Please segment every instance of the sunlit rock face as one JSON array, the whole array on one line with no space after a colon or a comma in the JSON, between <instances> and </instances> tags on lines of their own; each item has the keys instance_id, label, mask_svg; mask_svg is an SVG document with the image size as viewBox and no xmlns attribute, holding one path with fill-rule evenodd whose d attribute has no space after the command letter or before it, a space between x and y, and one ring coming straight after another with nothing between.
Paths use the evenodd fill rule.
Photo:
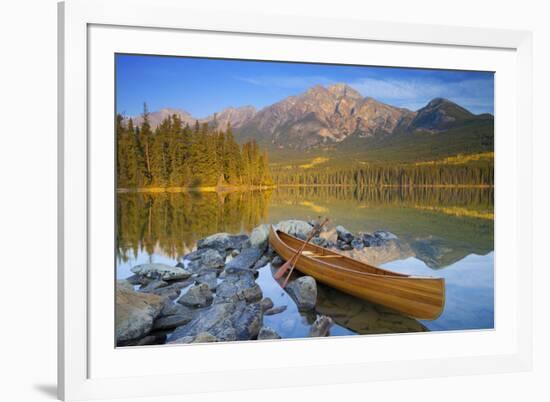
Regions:
<instances>
[{"instance_id":1,"label":"sunlit rock face","mask_svg":"<svg viewBox=\"0 0 550 402\"><path fill-rule=\"evenodd\" d=\"M250 121L243 125L240 131L241 137L252 136L271 143L277 147L302 148L340 142L350 136L371 137L393 133L400 125L413 119L415 113L408 110L387 105L370 98L365 98L356 90L345 84L336 84L325 88L320 85L315 86L300 95L289 97L260 111Z\"/></svg>"}]
</instances>

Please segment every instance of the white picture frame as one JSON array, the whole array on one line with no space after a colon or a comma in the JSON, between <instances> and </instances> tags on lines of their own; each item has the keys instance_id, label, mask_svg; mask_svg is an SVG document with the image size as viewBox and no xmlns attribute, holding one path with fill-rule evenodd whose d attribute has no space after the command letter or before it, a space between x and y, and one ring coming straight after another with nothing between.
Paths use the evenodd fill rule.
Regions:
<instances>
[{"instance_id":1,"label":"white picture frame","mask_svg":"<svg viewBox=\"0 0 550 402\"><path fill-rule=\"evenodd\" d=\"M178 0L70 0L59 4L59 334L58 390L60 398L66 400L167 395L171 394L273 387L271 379L284 375L284 386L292 386L529 370L532 362L531 318L532 240L531 117L532 74L531 67L532 37L530 32L345 20L325 20L293 16L230 14L214 15L188 9ZM109 84L109 69L99 72L103 55L123 50L125 40L129 49L139 49L129 43L145 31L150 35L164 35L163 45L142 44L147 53L178 54L177 42L168 39L177 35L234 37L240 52L249 57L266 57L252 39L260 38L266 53L277 42L317 41L341 48L360 46L379 47L382 60L393 61L383 47L415 47L415 53L448 52L464 55L460 68L494 64L506 81L496 86L496 236L497 322L495 331L432 334L433 338L410 335L286 341L184 346L187 358L196 359L201 356L223 355L225 361L213 370L206 366L180 373L174 368L140 370L134 362L158 362L168 358L167 348L119 349L100 341L103 332L112 337L112 318L107 311L113 298L100 303L95 292L112 292L113 284L101 282L102 274L92 267L103 257L97 239L108 238L109 218L97 223L98 213L109 217L110 202L103 204L113 187L94 187L93 181L113 174L108 162L101 166L96 161L110 159L109 152L97 154L98 128L109 130L109 104L104 103L113 89ZM371 350L366 357L358 353L347 360L332 352L336 341L343 350ZM276 359L256 361L253 356L299 356L293 366ZM384 345L404 349L399 355L376 356L372 349L383 350ZM427 347L442 347L453 343L453 354L428 354ZM314 56L286 53L289 60L301 57L337 57L336 47L334 53ZM512 232L523 235L505 239L497 233ZM440 67L426 57L425 65L413 64L420 67ZM415 354L405 354L406 345L414 345ZM237 50L217 49L216 57L226 50L228 57ZM162 376L162 381L144 381L145 377ZM207 57L215 50L206 47L200 51ZM170 355L182 353L184 349L171 348ZM327 351L322 357L317 352L322 349ZM391 57L406 57L404 52Z\"/></svg>"}]
</instances>

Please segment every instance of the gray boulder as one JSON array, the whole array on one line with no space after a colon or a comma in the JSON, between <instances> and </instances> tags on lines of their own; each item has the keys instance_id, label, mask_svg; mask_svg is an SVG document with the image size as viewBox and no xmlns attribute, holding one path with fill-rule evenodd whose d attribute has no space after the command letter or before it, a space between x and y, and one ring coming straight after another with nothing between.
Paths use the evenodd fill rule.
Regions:
<instances>
[{"instance_id":1,"label":"gray boulder","mask_svg":"<svg viewBox=\"0 0 550 402\"><path fill-rule=\"evenodd\" d=\"M153 328L155 330L167 330L175 328L186 324L192 320L194 314L188 313L183 314L173 315L159 318L154 321Z\"/></svg>"},{"instance_id":2,"label":"gray boulder","mask_svg":"<svg viewBox=\"0 0 550 402\"><path fill-rule=\"evenodd\" d=\"M200 284L204 283L208 286L210 290L214 290L218 287L218 282L216 272L212 271L204 271L206 272L201 272L197 278L196 279L197 283Z\"/></svg>"},{"instance_id":3,"label":"gray boulder","mask_svg":"<svg viewBox=\"0 0 550 402\"><path fill-rule=\"evenodd\" d=\"M235 273L239 271L248 270L253 267L255 263L259 260L262 255L262 251L256 248L251 247L243 250L226 265L224 271L227 273Z\"/></svg>"},{"instance_id":4,"label":"gray boulder","mask_svg":"<svg viewBox=\"0 0 550 402\"><path fill-rule=\"evenodd\" d=\"M341 240L338 240L337 243L337 247L341 250L347 251L348 250L352 250L353 248L350 244Z\"/></svg>"},{"instance_id":5,"label":"gray boulder","mask_svg":"<svg viewBox=\"0 0 550 402\"><path fill-rule=\"evenodd\" d=\"M253 229L250 235L250 245L263 251L265 251L268 244L268 240L270 224L262 224Z\"/></svg>"},{"instance_id":6,"label":"gray boulder","mask_svg":"<svg viewBox=\"0 0 550 402\"><path fill-rule=\"evenodd\" d=\"M208 251L210 249L206 248L202 248L204 249L198 249L189 253L184 256L184 260L192 261L196 261L201 259L202 255ZM179 262L176 266L184 267L184 263Z\"/></svg>"},{"instance_id":7,"label":"gray boulder","mask_svg":"<svg viewBox=\"0 0 550 402\"><path fill-rule=\"evenodd\" d=\"M171 300L166 300L159 316L164 317L174 315L185 315L194 313L194 309L180 304L179 303L175 303Z\"/></svg>"},{"instance_id":8,"label":"gray boulder","mask_svg":"<svg viewBox=\"0 0 550 402\"><path fill-rule=\"evenodd\" d=\"M263 316L260 304L258 303L250 304L246 304L240 301L232 318L232 323L237 335L237 339L242 340L247 340L256 338L263 323Z\"/></svg>"},{"instance_id":9,"label":"gray boulder","mask_svg":"<svg viewBox=\"0 0 550 402\"><path fill-rule=\"evenodd\" d=\"M155 263L150 264L144 264L138 265L132 268L131 271L136 274L155 279L160 279L165 281L174 280L179 280L188 278L192 274L184 268L177 267L173 267L165 264Z\"/></svg>"},{"instance_id":10,"label":"gray boulder","mask_svg":"<svg viewBox=\"0 0 550 402\"><path fill-rule=\"evenodd\" d=\"M213 300L213 295L209 288L206 284L202 283L197 285L192 286L184 295L182 295L178 301L178 303L191 307L203 307L207 306L211 304Z\"/></svg>"},{"instance_id":11,"label":"gray boulder","mask_svg":"<svg viewBox=\"0 0 550 402\"><path fill-rule=\"evenodd\" d=\"M141 293L121 288L116 288L115 326L116 337L117 343L141 338L148 334L152 329L154 320L158 316L164 305L164 298L154 295Z\"/></svg>"},{"instance_id":12,"label":"gray boulder","mask_svg":"<svg viewBox=\"0 0 550 402\"><path fill-rule=\"evenodd\" d=\"M353 234L341 225L338 225L337 227L336 225L337 239L345 243L351 243L354 238Z\"/></svg>"},{"instance_id":13,"label":"gray boulder","mask_svg":"<svg viewBox=\"0 0 550 402\"><path fill-rule=\"evenodd\" d=\"M134 291L134 286L132 283L125 279L121 280L117 280L116 285L117 289L122 289L132 291Z\"/></svg>"},{"instance_id":14,"label":"gray boulder","mask_svg":"<svg viewBox=\"0 0 550 402\"><path fill-rule=\"evenodd\" d=\"M324 337L329 335L330 328L333 324L333 320L328 316L320 315L315 321L310 328L309 337Z\"/></svg>"},{"instance_id":15,"label":"gray boulder","mask_svg":"<svg viewBox=\"0 0 550 402\"><path fill-rule=\"evenodd\" d=\"M253 265L252 269L256 270L261 268L268 264L270 262L270 258L268 256L264 255Z\"/></svg>"},{"instance_id":16,"label":"gray boulder","mask_svg":"<svg viewBox=\"0 0 550 402\"><path fill-rule=\"evenodd\" d=\"M140 275L135 274L131 276L127 278L126 277L126 281L133 285L145 285L147 284L152 280Z\"/></svg>"},{"instance_id":17,"label":"gray boulder","mask_svg":"<svg viewBox=\"0 0 550 402\"><path fill-rule=\"evenodd\" d=\"M205 343L216 342L217 338L213 335L208 332L201 332L193 339L192 343Z\"/></svg>"},{"instance_id":18,"label":"gray boulder","mask_svg":"<svg viewBox=\"0 0 550 402\"><path fill-rule=\"evenodd\" d=\"M217 250L211 249L206 249L206 251L201 255L200 260L201 264L203 268L211 269L215 269L224 267L225 263L224 257Z\"/></svg>"},{"instance_id":19,"label":"gray boulder","mask_svg":"<svg viewBox=\"0 0 550 402\"><path fill-rule=\"evenodd\" d=\"M360 250L365 247L363 240L359 238L354 238L351 242L351 246L355 249Z\"/></svg>"},{"instance_id":20,"label":"gray boulder","mask_svg":"<svg viewBox=\"0 0 550 402\"><path fill-rule=\"evenodd\" d=\"M289 283L286 287L288 293L296 303L300 311L306 311L310 310L314 308L316 304L317 294L317 288L316 284L315 279L309 276L303 276Z\"/></svg>"},{"instance_id":21,"label":"gray boulder","mask_svg":"<svg viewBox=\"0 0 550 402\"><path fill-rule=\"evenodd\" d=\"M216 290L216 302L221 302L243 300L250 303L261 300L262 296L262 291L258 284L256 284L252 270L247 272L240 272L237 274L226 274L224 279L218 286Z\"/></svg>"},{"instance_id":22,"label":"gray boulder","mask_svg":"<svg viewBox=\"0 0 550 402\"><path fill-rule=\"evenodd\" d=\"M155 289L148 292L156 295L171 299L176 299L180 294L181 289L186 287L193 283L193 279L186 279L188 280L174 282L166 286L161 287Z\"/></svg>"},{"instance_id":23,"label":"gray boulder","mask_svg":"<svg viewBox=\"0 0 550 402\"><path fill-rule=\"evenodd\" d=\"M146 285L140 286L139 291L147 293L149 293L157 289L168 286L169 284L168 282L161 280L153 280Z\"/></svg>"},{"instance_id":24,"label":"gray boulder","mask_svg":"<svg viewBox=\"0 0 550 402\"><path fill-rule=\"evenodd\" d=\"M266 340L277 339L281 339L281 337L274 329L270 327L265 326L260 329L257 340Z\"/></svg>"},{"instance_id":25,"label":"gray boulder","mask_svg":"<svg viewBox=\"0 0 550 402\"><path fill-rule=\"evenodd\" d=\"M169 343L181 343L188 340L181 338L194 337L203 332L208 332L220 341L247 340L256 338L262 323L263 318L260 305L258 303L252 304L247 304L243 301L214 304L206 309L199 310L194 318L187 324L179 327L171 334Z\"/></svg>"},{"instance_id":26,"label":"gray boulder","mask_svg":"<svg viewBox=\"0 0 550 402\"><path fill-rule=\"evenodd\" d=\"M231 235L227 233L217 233L200 240L197 243L197 249L201 249L208 248L215 249L221 253L225 254L226 251L236 249L240 250L243 246L248 240L248 235Z\"/></svg>"},{"instance_id":27,"label":"gray boulder","mask_svg":"<svg viewBox=\"0 0 550 402\"><path fill-rule=\"evenodd\" d=\"M305 221L297 220L286 220L280 222L276 225L276 229L296 237L302 238L306 238L310 233L313 228L311 224Z\"/></svg>"},{"instance_id":28,"label":"gray boulder","mask_svg":"<svg viewBox=\"0 0 550 402\"><path fill-rule=\"evenodd\" d=\"M316 245L323 247L326 247L327 243L327 241L325 238L316 236L317 237L312 238L311 242Z\"/></svg>"}]
</instances>

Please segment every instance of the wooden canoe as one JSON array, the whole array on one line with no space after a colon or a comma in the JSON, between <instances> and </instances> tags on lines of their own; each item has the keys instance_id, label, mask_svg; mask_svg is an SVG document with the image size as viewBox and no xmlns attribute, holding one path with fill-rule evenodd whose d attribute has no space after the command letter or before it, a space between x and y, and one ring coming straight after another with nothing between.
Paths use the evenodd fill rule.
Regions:
<instances>
[{"instance_id":1,"label":"wooden canoe","mask_svg":"<svg viewBox=\"0 0 550 402\"><path fill-rule=\"evenodd\" d=\"M325 284L341 291L366 300L392 308L406 315L419 319L431 320L435 319L442 313L445 302L445 284L444 279L427 277L411 276L375 267L319 246L308 244L297 260L296 267L303 274L308 275ZM287 260L291 258L304 243L304 241L270 227L269 243L282 259Z\"/></svg>"}]
</instances>

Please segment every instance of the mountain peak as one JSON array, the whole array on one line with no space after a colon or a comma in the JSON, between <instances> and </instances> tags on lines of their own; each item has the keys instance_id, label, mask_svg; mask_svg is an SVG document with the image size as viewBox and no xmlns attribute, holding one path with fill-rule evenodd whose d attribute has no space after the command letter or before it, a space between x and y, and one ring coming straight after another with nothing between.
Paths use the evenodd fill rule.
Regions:
<instances>
[{"instance_id":1,"label":"mountain peak","mask_svg":"<svg viewBox=\"0 0 550 402\"><path fill-rule=\"evenodd\" d=\"M417 111L417 114L412 123L412 128L435 132L443 131L475 117L471 112L455 103L445 98L438 97L433 99L425 106Z\"/></svg>"},{"instance_id":2,"label":"mountain peak","mask_svg":"<svg viewBox=\"0 0 550 402\"><path fill-rule=\"evenodd\" d=\"M426 107L437 107L445 105L455 105L457 104L445 98L440 97L436 97L429 102Z\"/></svg>"},{"instance_id":3,"label":"mountain peak","mask_svg":"<svg viewBox=\"0 0 550 402\"><path fill-rule=\"evenodd\" d=\"M337 83L332 85L327 88L328 92L338 97L348 97L356 99L361 99L362 95L356 90L347 84L345 83Z\"/></svg>"}]
</instances>

